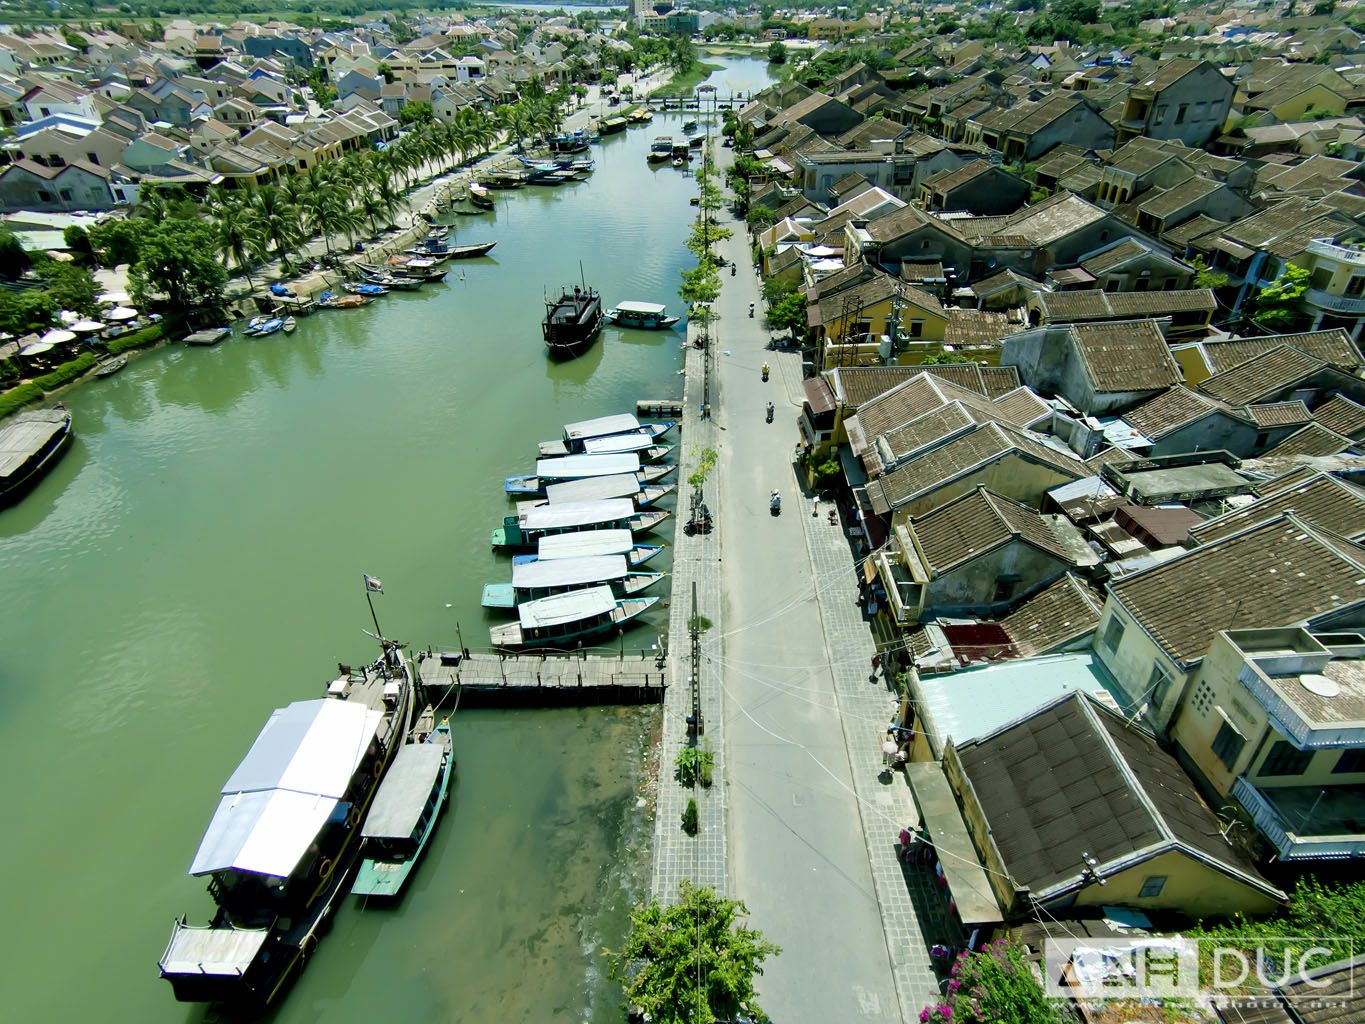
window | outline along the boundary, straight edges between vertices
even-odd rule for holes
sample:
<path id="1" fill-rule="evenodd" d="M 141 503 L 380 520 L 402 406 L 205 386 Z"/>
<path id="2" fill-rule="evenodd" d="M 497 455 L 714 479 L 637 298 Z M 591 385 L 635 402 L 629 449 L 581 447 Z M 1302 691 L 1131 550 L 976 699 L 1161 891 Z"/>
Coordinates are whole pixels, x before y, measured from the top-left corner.
<path id="1" fill-rule="evenodd" d="M 1365 749 L 1344 750 L 1339 757 L 1333 769 L 1333 774 L 1346 774 L 1365 773 Z"/>
<path id="2" fill-rule="evenodd" d="M 71 189 L 61 189 L 59 193 L 60 197 L 63 201 L 70 202 L 73 200 L 73 194 Z"/>
<path id="3" fill-rule="evenodd" d="M 922 336 L 923 332 L 924 320 L 914 319 L 909 321 L 909 333 L 911 337 L 917 338 Z"/>
<path id="4" fill-rule="evenodd" d="M 1154 124 L 1159 125 L 1164 124 L 1168 107 L 1165 103 L 1157 106 Z"/>
<path id="5" fill-rule="evenodd" d="M 1204 120 L 1206 115 L 1205 109 L 1207 105 L 1206 101 L 1196 101 L 1193 106 L 1193 110 L 1189 119 L 1196 122 Z"/>
<path id="6" fill-rule="evenodd" d="M 1169 876 L 1147 876 L 1143 881 L 1138 896 L 1140 898 L 1154 898 L 1159 897 Z"/>
<path id="7" fill-rule="evenodd" d="M 996 602 L 1001 602 L 1009 600 L 1013 593 L 1016 583 L 1016 579 L 1012 577 L 1002 577 L 997 579 L 993 601 Z"/>
<path id="8" fill-rule="evenodd" d="M 51 193 L 43 189 L 36 190 L 36 195 L 39 201 L 44 202 L 49 202 L 53 201 L 54 197 Z"/>
<path id="9" fill-rule="evenodd" d="M 1140 277 L 1134 281 L 1134 291 L 1141 292 L 1147 290 L 1149 285 L 1149 279 Z"/>
<path id="10" fill-rule="evenodd" d="M 1259 775 L 1264 777 L 1273 776 L 1294 776 L 1301 775 L 1307 767 L 1312 758 L 1312 751 L 1300 751 L 1287 741 L 1279 740 L 1272 745 L 1262 764 Z"/>
<path id="11" fill-rule="evenodd" d="M 1201 681 L 1195 689 L 1191 702 L 1194 708 L 1202 714 L 1207 714 L 1213 707 L 1213 692 L 1208 683 Z"/>
<path id="12" fill-rule="evenodd" d="M 1107 278 L 1102 289 L 1106 292 L 1113 293 L 1119 291 L 1119 281 L 1115 278 Z"/>
<path id="13" fill-rule="evenodd" d="M 1212 745 L 1212 751 L 1219 759 L 1225 768 L 1232 771 L 1245 746 L 1245 739 L 1225 720 L 1221 725 Z"/>
<path id="14" fill-rule="evenodd" d="M 1116 652 L 1121 642 L 1125 627 L 1123 620 L 1115 613 L 1105 628 L 1102 638 L 1102 645 L 1112 652 Z"/>
<path id="15" fill-rule="evenodd" d="M 86 157 L 88 162 L 99 167 L 100 163 L 98 154 L 91 152 L 87 152 Z"/>
<path id="16" fill-rule="evenodd" d="M 1154 707 L 1160 707 L 1169 691 L 1172 681 L 1171 674 L 1164 665 L 1159 662 L 1154 662 L 1152 671 L 1149 677 L 1147 691 L 1149 700 Z"/>
<path id="17" fill-rule="evenodd" d="M 1352 276 L 1348 282 L 1344 294 L 1348 296 L 1357 297 L 1361 296 L 1365 289 L 1365 276 Z"/>

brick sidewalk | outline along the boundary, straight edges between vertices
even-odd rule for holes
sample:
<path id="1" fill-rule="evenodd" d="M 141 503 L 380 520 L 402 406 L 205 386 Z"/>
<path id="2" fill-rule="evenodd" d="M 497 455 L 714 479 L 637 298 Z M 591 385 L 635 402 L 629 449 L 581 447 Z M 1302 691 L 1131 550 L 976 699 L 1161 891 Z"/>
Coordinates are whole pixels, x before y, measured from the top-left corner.
<path id="1" fill-rule="evenodd" d="M 719 446 L 719 431 L 713 419 L 701 420 L 699 406 L 702 389 L 703 351 L 692 346 L 693 331 L 689 328 L 685 351 L 685 381 L 679 454 L 676 527 L 672 553 L 671 604 L 669 626 L 669 684 L 664 705 L 651 885 L 651 894 L 664 904 L 675 900 L 680 882 L 686 878 L 724 893 L 728 887 L 726 855 L 726 795 L 722 712 L 719 671 L 714 659 L 703 658 L 701 675 L 704 736 L 715 756 L 712 787 L 687 790 L 674 779 L 674 760 L 688 741 L 686 719 L 691 711 L 689 621 L 692 584 L 696 581 L 699 614 L 711 620 L 713 633 L 723 631 L 719 523 L 710 535 L 687 536 L 683 527 L 689 515 L 691 489 L 687 482 L 702 449 Z M 696 796 L 701 827 L 697 836 L 691 838 L 681 830 L 681 816 L 689 798 Z M 705 486 L 705 495 L 714 509 L 718 466 Z M 718 406 L 717 383 L 713 375 L 711 407 Z"/>

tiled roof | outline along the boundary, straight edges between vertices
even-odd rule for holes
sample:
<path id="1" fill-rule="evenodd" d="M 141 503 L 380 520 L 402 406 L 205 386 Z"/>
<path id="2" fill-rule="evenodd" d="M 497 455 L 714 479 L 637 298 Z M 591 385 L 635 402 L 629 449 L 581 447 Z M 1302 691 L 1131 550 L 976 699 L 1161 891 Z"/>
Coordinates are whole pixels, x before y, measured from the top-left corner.
<path id="1" fill-rule="evenodd" d="M 1053 408 L 1027 387 L 1021 386 L 995 399 L 995 408 L 1004 419 L 1017 425 L 1027 427 L 1041 419 L 1051 415 Z"/>
<path id="2" fill-rule="evenodd" d="M 997 343 L 1016 329 L 1005 313 L 977 309 L 955 308 L 947 309 L 947 321 L 944 338 L 945 344 L 957 346 L 987 345 Z"/>
<path id="3" fill-rule="evenodd" d="M 990 170 L 992 165 L 984 160 L 973 160 L 957 168 L 946 168 L 931 175 L 922 181 L 921 186 L 934 191 L 948 192 L 969 182 Z"/>
<path id="4" fill-rule="evenodd" d="M 1105 273 L 1139 256 L 1150 254 L 1153 251 L 1131 236 L 1124 239 L 1103 252 L 1082 261 L 1079 265 L 1095 276 Z"/>
<path id="5" fill-rule="evenodd" d="M 1020 657 L 1033 657 L 1055 649 L 1094 630 L 1100 618 L 1103 599 L 1075 575 L 1069 573 L 1030 598 L 1012 613 L 1000 620 L 1000 625 L 1007 633 Z"/>
<path id="6" fill-rule="evenodd" d="M 1259 427 L 1288 426 L 1306 424 L 1313 418 L 1304 402 L 1292 401 L 1246 406 L 1244 411 Z"/>
<path id="7" fill-rule="evenodd" d="M 1250 358 L 1245 362 L 1207 378 L 1198 385 L 1201 390 L 1232 405 L 1249 405 L 1282 391 L 1326 366 L 1325 362 L 1298 349 L 1284 344 Z"/>
<path id="8" fill-rule="evenodd" d="M 1174 245 L 1184 246 L 1197 237 L 1216 230 L 1226 226 L 1226 222 L 1215 219 L 1204 214 L 1199 214 L 1175 227 L 1166 229 L 1161 235 L 1162 239 Z"/>
<path id="9" fill-rule="evenodd" d="M 1156 441 L 1178 429 L 1196 421 L 1221 409 L 1221 404 L 1184 386 L 1175 386 L 1124 414 L 1123 419 L 1149 440 Z"/>
<path id="10" fill-rule="evenodd" d="M 1180 381 L 1181 375 L 1171 355 L 1161 332 L 1151 319 L 1108 323 L 1074 324 L 1071 333 L 1087 373 L 1096 391 L 1102 393 L 1116 393 L 1155 390 L 1173 385 Z"/>
<path id="11" fill-rule="evenodd" d="M 1329 456 L 1342 452 L 1352 446 L 1353 441 L 1315 422 L 1298 430 L 1264 453 L 1264 457 L 1271 458 L 1295 455 L 1318 456 Z"/>
<path id="12" fill-rule="evenodd" d="M 1211 290 L 1205 289 L 1147 292 L 1112 293 L 1092 289 L 1080 291 L 1054 292 L 1039 292 L 1037 296 L 1045 321 L 1056 323 L 1146 317 L 1159 317 L 1179 312 L 1213 312 L 1217 307 Z"/>
<path id="13" fill-rule="evenodd" d="M 1326 474 L 1316 474 L 1309 471 L 1307 478 L 1269 494 L 1251 504 L 1193 527 L 1189 534 L 1199 544 L 1207 544 L 1258 523 L 1273 519 L 1285 512 L 1292 512 L 1304 520 L 1320 528 L 1356 541 L 1365 536 L 1365 493 Z"/>
<path id="14" fill-rule="evenodd" d="M 1161 219 L 1176 213 L 1223 187 L 1219 182 L 1204 177 L 1193 177 L 1149 199 L 1139 200 L 1138 209 L 1149 216 Z"/>
<path id="15" fill-rule="evenodd" d="M 1011 879 L 1039 898 L 1055 897 L 1083 885 L 1085 857 L 1096 859 L 1100 872 L 1183 848 L 1194 850 L 1218 870 L 1268 895 L 1279 895 L 1222 836 L 1219 820 L 1198 794 L 1185 770 L 1146 732 L 1134 729 L 1082 691 L 1072 691 L 1029 715 L 994 732 L 956 746 L 956 752 Z"/>
<path id="16" fill-rule="evenodd" d="M 996 494 L 982 486 L 911 520 L 910 525 L 918 546 L 933 573 L 938 576 L 1012 540 L 1019 539 L 1063 562 L 1073 563 L 1073 555 L 1053 532 L 1040 514 L 1024 505 Z"/>
<path id="17" fill-rule="evenodd" d="M 1158 645 L 1179 664 L 1191 664 L 1203 658 L 1215 633 L 1223 629 L 1278 627 L 1365 600 L 1365 552 L 1349 552 L 1292 515 L 1285 515 L 1110 584 L 1110 592 L 1137 620 Z"/>
<path id="18" fill-rule="evenodd" d="M 881 475 L 888 460 L 893 464 L 962 432 L 988 419 L 979 413 L 975 413 L 959 402 L 953 402 L 917 417 L 913 420 L 882 434 L 875 445 L 864 456 L 864 461 L 869 472 L 873 476 Z"/>
<path id="19" fill-rule="evenodd" d="M 934 375 L 922 372 L 857 408 L 857 413 L 846 421 L 851 446 L 858 455 L 880 436 L 952 401 L 959 401 L 989 418 L 994 409 L 989 399 Z"/>
<path id="20" fill-rule="evenodd" d="M 1338 434 L 1353 438 L 1360 438 L 1365 432 L 1365 407 L 1342 395 L 1336 395 L 1313 412 L 1312 416 L 1317 422 Z"/>
<path id="21" fill-rule="evenodd" d="M 1021 386 L 1017 366 L 982 366 L 980 372 L 986 395 L 992 398 L 998 398 Z"/>
<path id="22" fill-rule="evenodd" d="M 1253 486 L 1253 493 L 1261 497 L 1265 497 L 1307 481 L 1316 475 L 1319 471 L 1309 466 L 1299 465 L 1278 475 L 1265 480 Z"/>
<path id="23" fill-rule="evenodd" d="M 1336 328 L 1321 331 L 1242 338 L 1216 341 L 1207 339 L 1200 345 L 1212 372 L 1216 374 L 1232 368 L 1256 356 L 1283 345 L 1287 345 L 1345 370 L 1354 370 L 1365 361 L 1345 330 Z"/>

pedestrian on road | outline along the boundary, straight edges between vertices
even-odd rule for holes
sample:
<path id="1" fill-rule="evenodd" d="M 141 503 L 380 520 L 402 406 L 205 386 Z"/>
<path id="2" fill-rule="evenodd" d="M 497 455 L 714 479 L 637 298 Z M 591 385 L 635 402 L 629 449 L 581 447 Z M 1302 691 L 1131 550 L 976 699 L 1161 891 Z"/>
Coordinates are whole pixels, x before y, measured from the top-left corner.
<path id="1" fill-rule="evenodd" d="M 814 498 L 813 503 L 812 518 L 818 517 L 819 513 L 820 498 L 818 494 Z"/>

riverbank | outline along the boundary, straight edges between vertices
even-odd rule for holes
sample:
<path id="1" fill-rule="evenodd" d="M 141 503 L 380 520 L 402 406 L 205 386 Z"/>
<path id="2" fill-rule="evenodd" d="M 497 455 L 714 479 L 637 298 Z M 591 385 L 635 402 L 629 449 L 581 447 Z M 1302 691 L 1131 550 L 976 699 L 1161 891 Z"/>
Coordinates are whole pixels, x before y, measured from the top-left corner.
<path id="1" fill-rule="evenodd" d="M 698 61 L 689 71 L 680 74 L 676 74 L 661 86 L 651 90 L 648 96 L 662 98 L 679 98 L 692 95 L 699 84 L 716 72 L 724 69 L 724 65 Z"/>

